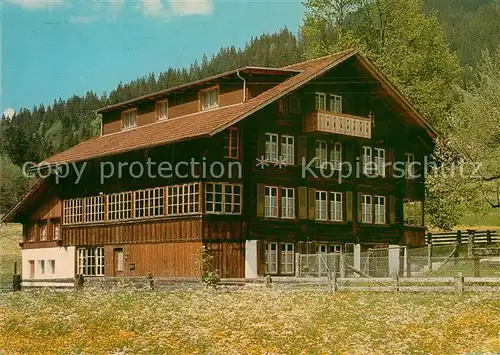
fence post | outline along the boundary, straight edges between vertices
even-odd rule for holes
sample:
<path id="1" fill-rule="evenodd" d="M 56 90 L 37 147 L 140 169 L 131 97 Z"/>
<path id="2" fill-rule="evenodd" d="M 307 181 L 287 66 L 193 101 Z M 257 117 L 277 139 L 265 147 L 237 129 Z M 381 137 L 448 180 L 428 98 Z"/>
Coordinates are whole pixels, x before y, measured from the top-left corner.
<path id="1" fill-rule="evenodd" d="M 272 286 L 272 282 L 271 275 L 266 275 L 266 288 L 271 288 Z"/>
<path id="2" fill-rule="evenodd" d="M 459 247 L 462 243 L 461 234 L 461 230 L 457 230 L 457 234 L 456 241 Z"/>
<path id="3" fill-rule="evenodd" d="M 457 293 L 461 293 L 463 292 L 463 288 L 464 278 L 462 273 L 458 273 L 456 277 L 455 278 L 455 283 L 454 281 L 455 288 L 455 292 Z"/>
<path id="4" fill-rule="evenodd" d="M 468 253 L 468 258 L 472 257 L 473 255 L 474 240 L 475 230 L 468 230 L 468 249 L 467 247 Z"/>
<path id="5" fill-rule="evenodd" d="M 400 290 L 400 284 L 399 275 L 396 275 L 395 278 L 396 292 L 399 292 Z"/>
<path id="6" fill-rule="evenodd" d="M 295 277 L 298 278 L 300 277 L 301 267 L 301 255 L 300 253 L 296 253 L 295 256 Z"/>
<path id="7" fill-rule="evenodd" d="M 480 259 L 478 255 L 476 255 L 472 258 L 474 258 L 474 277 L 480 277 Z"/>
<path id="8" fill-rule="evenodd" d="M 150 290 L 154 290 L 154 280 L 152 274 L 153 273 L 148 273 L 148 282 Z"/>
<path id="9" fill-rule="evenodd" d="M 428 246 L 428 255 L 427 257 L 428 271 L 432 271 L 432 243 L 429 243 Z"/>
<path id="10" fill-rule="evenodd" d="M 21 287 L 22 281 L 21 275 L 18 275 L 17 272 L 17 262 L 15 262 L 14 265 L 13 285 L 13 290 L 14 292 L 19 291 L 21 291 Z"/>
<path id="11" fill-rule="evenodd" d="M 84 282 L 84 278 L 83 275 L 79 274 L 76 274 L 75 277 L 75 289 L 78 290 L 83 289 Z"/>
<path id="12" fill-rule="evenodd" d="M 432 234 L 433 233 L 429 232 L 427 234 L 427 243 L 428 245 L 432 244 Z"/>
<path id="13" fill-rule="evenodd" d="M 486 231 L 486 236 L 487 244 L 490 245 L 491 245 L 491 231 L 489 230 Z"/>
<path id="14" fill-rule="evenodd" d="M 340 254 L 339 258 L 340 272 L 340 276 L 341 278 L 345 278 L 346 277 L 345 272 L 345 267 L 346 261 L 345 254 Z"/>

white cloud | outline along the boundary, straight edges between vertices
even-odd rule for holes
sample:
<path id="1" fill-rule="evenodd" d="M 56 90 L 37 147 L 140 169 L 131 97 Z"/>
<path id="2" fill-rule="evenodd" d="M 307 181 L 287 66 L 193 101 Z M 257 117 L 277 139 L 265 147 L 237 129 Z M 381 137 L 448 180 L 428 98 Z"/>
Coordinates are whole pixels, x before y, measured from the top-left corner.
<path id="1" fill-rule="evenodd" d="M 13 117 L 15 113 L 14 109 L 10 108 L 6 108 L 8 109 L 5 109 L 3 113 L 3 117 L 10 119 Z"/>
<path id="2" fill-rule="evenodd" d="M 166 18 L 176 16 L 206 15 L 210 15 L 213 11 L 213 0 L 141 0 L 143 15 L 154 17 L 162 17 Z"/>
<path id="3" fill-rule="evenodd" d="M 39 9 L 50 8 L 58 6 L 65 5 L 66 4 L 66 0 L 2 0 L 9 3 L 11 3 L 16 4 L 26 9 Z"/>
<path id="4" fill-rule="evenodd" d="M 96 19 L 97 21 L 97 16 L 76 16 L 70 18 L 71 22 L 78 24 L 86 24 L 94 22 Z"/>

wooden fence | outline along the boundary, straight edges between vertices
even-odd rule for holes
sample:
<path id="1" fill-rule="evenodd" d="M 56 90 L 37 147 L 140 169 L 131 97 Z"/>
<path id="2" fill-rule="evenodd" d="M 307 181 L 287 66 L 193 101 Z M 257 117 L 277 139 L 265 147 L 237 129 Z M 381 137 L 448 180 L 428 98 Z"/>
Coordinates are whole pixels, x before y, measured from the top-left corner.
<path id="1" fill-rule="evenodd" d="M 468 244 L 470 240 L 474 244 L 500 244 L 500 230 L 484 230 L 480 231 L 474 230 L 458 230 L 456 231 L 433 233 L 428 233 L 426 237 L 426 244 L 439 245 L 452 245 L 456 243 L 461 244 Z"/>
<path id="2" fill-rule="evenodd" d="M 381 278 L 356 278 L 316 277 L 306 278 L 284 277 L 274 277 L 268 276 L 255 279 L 222 279 L 216 288 L 220 290 L 235 291 L 245 288 L 255 288 L 285 290 L 297 290 L 312 289 L 329 292 L 357 291 L 368 292 L 452 292 L 461 293 L 465 291 L 479 292 L 483 291 L 492 292 L 500 292 L 500 277 L 464 277 L 460 272 L 454 277 L 403 277 Z M 173 291 L 178 290 L 201 290 L 207 288 L 198 278 L 161 278 L 145 277 L 123 278 L 84 278 L 78 275 L 74 278 L 53 280 L 29 280 L 22 282 L 22 289 L 28 289 L 34 287 L 46 286 L 52 288 L 70 290 L 74 289 L 79 290 L 85 288 L 110 289 L 115 290 L 123 288 L 141 290 Z M 52 286 L 56 280 L 59 286 Z"/>

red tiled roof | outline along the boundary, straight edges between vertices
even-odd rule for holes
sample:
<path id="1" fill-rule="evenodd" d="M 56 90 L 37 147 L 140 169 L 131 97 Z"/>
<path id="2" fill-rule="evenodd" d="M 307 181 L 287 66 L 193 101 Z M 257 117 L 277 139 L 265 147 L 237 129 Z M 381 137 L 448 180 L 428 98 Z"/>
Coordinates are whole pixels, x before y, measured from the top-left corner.
<path id="1" fill-rule="evenodd" d="M 39 164 L 54 164 L 62 162 L 73 162 L 82 161 L 98 157 L 111 155 L 175 142 L 183 140 L 213 135 L 230 126 L 272 102 L 294 90 L 358 52 L 349 50 L 321 58 L 290 66 L 285 69 L 301 70 L 301 72 L 246 102 L 207 111 L 200 112 L 132 129 L 98 137 L 85 141 L 65 151 L 48 158 Z"/>

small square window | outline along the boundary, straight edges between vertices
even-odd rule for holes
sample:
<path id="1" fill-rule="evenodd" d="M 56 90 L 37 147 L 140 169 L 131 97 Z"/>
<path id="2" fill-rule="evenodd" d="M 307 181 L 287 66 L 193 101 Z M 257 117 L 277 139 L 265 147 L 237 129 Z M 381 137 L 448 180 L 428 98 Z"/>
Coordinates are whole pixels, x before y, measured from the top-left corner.
<path id="1" fill-rule="evenodd" d="M 157 102 L 156 109 L 157 119 L 160 120 L 166 120 L 168 117 L 168 100 L 164 100 Z"/>
<path id="2" fill-rule="evenodd" d="M 123 129 L 126 129 L 136 127 L 136 120 L 137 112 L 136 108 L 131 110 L 125 111 L 122 114 L 122 123 Z"/>
<path id="3" fill-rule="evenodd" d="M 217 88 L 214 88 L 210 89 L 204 90 L 200 92 L 201 105 L 201 109 L 204 110 L 215 108 L 219 106 L 219 89 Z"/>

